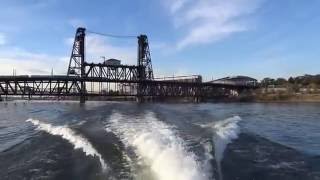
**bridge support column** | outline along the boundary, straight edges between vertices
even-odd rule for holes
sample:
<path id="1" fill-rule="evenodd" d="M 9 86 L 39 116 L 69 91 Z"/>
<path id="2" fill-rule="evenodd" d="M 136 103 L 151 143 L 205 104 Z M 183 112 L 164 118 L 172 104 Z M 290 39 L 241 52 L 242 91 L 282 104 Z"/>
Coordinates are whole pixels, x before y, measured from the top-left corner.
<path id="1" fill-rule="evenodd" d="M 193 101 L 194 99 L 194 103 L 200 103 L 201 102 L 201 98 L 197 96 L 195 97 L 194 97 Z"/>
<path id="2" fill-rule="evenodd" d="M 81 95 L 80 98 L 80 104 L 84 104 L 86 100 L 85 96 Z"/>
<path id="3" fill-rule="evenodd" d="M 0 102 L 3 101 L 1 95 L 0 96 Z"/>
<path id="4" fill-rule="evenodd" d="M 86 92 L 86 84 L 83 79 L 84 78 L 86 77 L 85 68 L 85 36 L 85 29 L 83 28 L 78 30 L 82 33 L 81 34 L 79 37 L 80 44 L 79 47 L 79 52 L 81 57 L 80 60 L 81 65 L 80 69 L 81 85 L 81 89 L 80 104 L 84 104 L 86 100 L 86 96 L 85 98 Z"/>
<path id="5" fill-rule="evenodd" d="M 146 100 L 145 99 L 143 95 L 144 94 L 143 92 L 144 87 L 145 89 L 145 84 L 141 82 L 141 78 L 140 77 L 143 76 L 142 69 L 142 68 L 140 65 L 138 69 L 138 74 L 140 79 L 139 78 L 140 82 L 138 83 L 137 84 L 137 91 L 136 98 L 136 102 L 141 103 L 142 103 Z"/>
<path id="6" fill-rule="evenodd" d="M 201 101 L 201 97 L 200 97 L 202 93 L 202 88 L 198 86 L 198 87 L 195 88 L 195 93 L 193 99 L 195 104 L 196 103 L 200 103 Z"/>
<path id="7" fill-rule="evenodd" d="M 85 95 L 86 93 L 86 89 L 85 82 L 82 81 L 81 84 L 80 89 L 81 87 L 80 92 L 80 104 L 84 104 L 86 100 L 86 96 Z"/>
<path id="8" fill-rule="evenodd" d="M 137 96 L 136 98 L 136 102 L 141 103 L 145 102 L 144 101 L 144 97 L 142 96 Z"/>

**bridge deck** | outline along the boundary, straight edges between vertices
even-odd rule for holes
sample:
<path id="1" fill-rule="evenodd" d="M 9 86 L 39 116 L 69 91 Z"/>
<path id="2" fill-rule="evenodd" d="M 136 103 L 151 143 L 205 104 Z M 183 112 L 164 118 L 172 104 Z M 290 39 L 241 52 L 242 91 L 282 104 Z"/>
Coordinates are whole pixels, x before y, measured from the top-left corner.
<path id="1" fill-rule="evenodd" d="M 43 96 L 58 97 L 68 96 L 89 97 L 106 96 L 104 97 L 115 96 L 125 96 L 148 97 L 200 97 L 207 98 L 228 95 L 232 91 L 240 91 L 246 89 L 252 89 L 255 87 L 245 86 L 239 86 L 227 84 L 219 84 L 196 82 L 186 82 L 167 80 L 169 81 L 163 80 L 159 81 L 153 80 L 143 80 L 143 81 L 112 78 L 96 77 L 84 77 L 84 78 L 73 76 L 43 76 L 34 75 L 30 76 L 0 76 L 0 96 L 27 96 L 31 99 L 33 97 Z M 83 81 L 86 85 L 85 92 L 81 92 L 81 84 Z M 113 89 L 109 86 L 113 84 Z M 109 87 L 104 89 L 101 87 Z"/>
<path id="2" fill-rule="evenodd" d="M 218 83 L 202 82 L 190 82 L 186 81 L 160 80 L 129 80 L 116 78 L 94 77 L 85 77 L 83 78 L 75 76 L 68 76 L 60 75 L 56 76 L 38 75 L 32 75 L 30 76 L 26 75 L 22 75 L 20 76 L 0 76 L 0 84 L 12 83 L 17 82 L 21 83 L 22 82 L 30 83 L 31 82 L 37 82 L 41 83 L 45 81 L 49 81 L 56 82 L 60 81 L 67 82 L 82 82 L 80 81 L 89 82 L 98 82 L 121 83 L 139 83 L 153 85 L 165 84 L 172 85 L 183 86 L 183 85 L 207 87 L 233 88 L 238 89 L 245 88 L 252 89 L 250 88 L 255 88 L 254 86 L 246 85 L 239 85 Z"/>

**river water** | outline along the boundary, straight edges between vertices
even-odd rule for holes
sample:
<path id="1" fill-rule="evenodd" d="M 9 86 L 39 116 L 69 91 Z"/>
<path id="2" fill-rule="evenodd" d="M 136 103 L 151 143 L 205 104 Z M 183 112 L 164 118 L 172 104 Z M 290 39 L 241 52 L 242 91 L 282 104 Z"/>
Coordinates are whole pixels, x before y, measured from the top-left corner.
<path id="1" fill-rule="evenodd" d="M 222 180 L 297 180 L 320 179 L 320 104 L 305 103 L 237 103 L 197 104 L 138 104 L 131 102 L 88 102 L 82 106 L 75 102 L 21 102 L 0 102 L 0 179 L 25 179 L 94 180 L 115 179 L 164 180 L 206 180 L 211 179 Z"/>

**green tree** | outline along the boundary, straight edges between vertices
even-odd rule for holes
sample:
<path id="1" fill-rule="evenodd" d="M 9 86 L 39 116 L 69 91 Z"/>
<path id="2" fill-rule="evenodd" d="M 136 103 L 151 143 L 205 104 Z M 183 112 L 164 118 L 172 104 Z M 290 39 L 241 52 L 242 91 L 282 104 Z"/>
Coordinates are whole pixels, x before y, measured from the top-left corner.
<path id="1" fill-rule="evenodd" d="M 275 80 L 275 85 L 283 85 L 287 84 L 287 80 L 284 78 L 277 78 L 277 80 Z"/>
<path id="2" fill-rule="evenodd" d="M 295 79 L 292 77 L 291 76 L 288 80 L 288 81 L 290 84 L 294 84 L 295 83 Z"/>

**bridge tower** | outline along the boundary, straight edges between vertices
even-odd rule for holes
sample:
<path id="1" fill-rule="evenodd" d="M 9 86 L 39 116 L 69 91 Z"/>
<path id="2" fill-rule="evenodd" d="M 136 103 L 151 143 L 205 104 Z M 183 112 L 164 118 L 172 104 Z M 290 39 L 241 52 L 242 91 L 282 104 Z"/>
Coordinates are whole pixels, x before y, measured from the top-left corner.
<path id="1" fill-rule="evenodd" d="M 142 35 L 138 36 L 138 59 L 137 66 L 139 67 L 139 71 L 138 73 L 139 79 L 144 80 L 153 80 L 154 78 L 152 66 L 150 51 L 149 46 L 148 39 L 146 35 Z"/>
<path id="2" fill-rule="evenodd" d="M 80 103 L 84 103 L 86 98 L 85 96 L 86 92 L 86 85 L 84 80 L 83 79 L 85 76 L 85 64 L 84 66 L 85 60 L 85 28 L 79 27 L 76 32 L 76 34 L 74 40 L 73 48 L 71 54 L 69 65 L 68 69 L 67 76 L 73 76 L 80 77 Z"/>
<path id="3" fill-rule="evenodd" d="M 153 70 L 152 65 L 150 51 L 149 46 L 148 39 L 146 35 L 141 35 L 139 36 L 138 37 L 138 55 L 137 60 L 138 80 L 139 82 L 137 86 L 137 100 L 138 102 L 142 102 L 143 100 L 143 91 L 147 89 L 144 88 L 144 81 L 149 80 L 154 80 Z"/>

